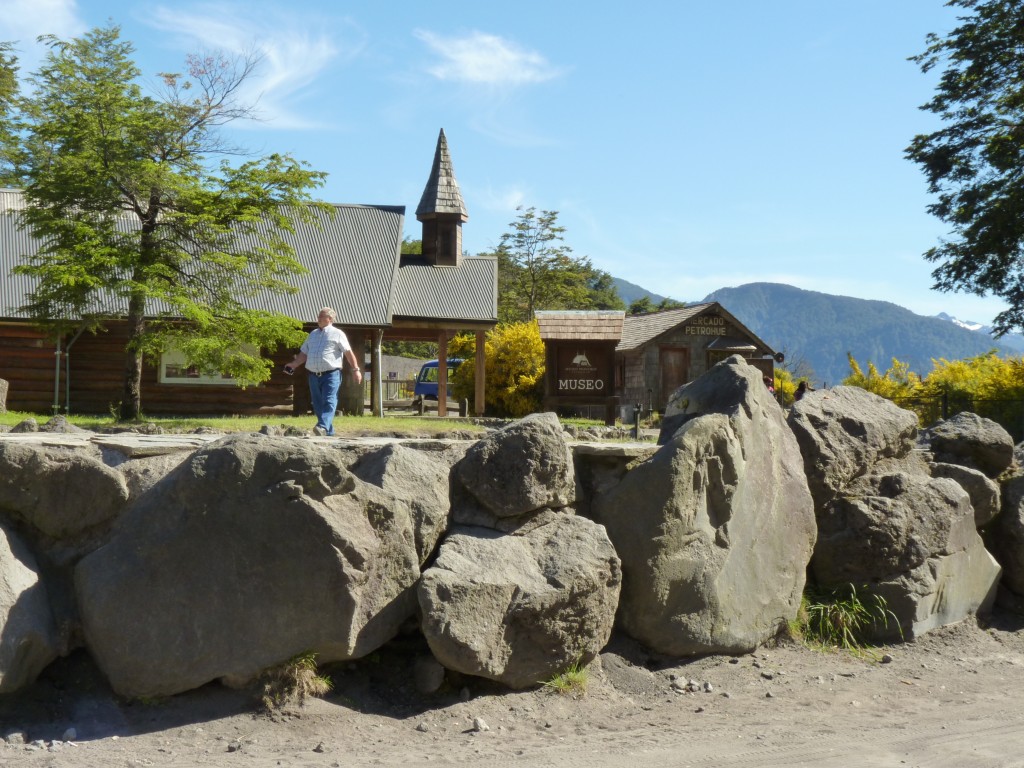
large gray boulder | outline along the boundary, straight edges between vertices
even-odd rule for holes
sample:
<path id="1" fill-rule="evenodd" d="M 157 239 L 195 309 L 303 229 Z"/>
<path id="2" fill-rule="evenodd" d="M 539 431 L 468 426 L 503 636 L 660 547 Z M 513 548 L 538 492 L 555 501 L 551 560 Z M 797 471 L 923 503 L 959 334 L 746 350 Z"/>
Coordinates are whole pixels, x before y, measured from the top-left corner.
<path id="1" fill-rule="evenodd" d="M 39 427 L 39 432 L 43 432 L 53 434 L 83 434 L 89 431 L 72 424 L 65 415 L 56 415 Z"/>
<path id="2" fill-rule="evenodd" d="M 1014 456 L 1014 443 L 1008 432 L 998 423 L 970 412 L 961 412 L 929 429 L 927 435 L 930 447 L 937 461 L 958 464 L 974 468 L 993 478 L 997 477 L 1012 464 Z"/>
<path id="3" fill-rule="evenodd" d="M 41 579 L 37 563 L 29 548 L 8 528 L 0 523 L 0 694 L 15 691 L 33 682 L 41 671 L 57 657 L 60 649 L 60 642 L 44 584 Z"/>
<path id="4" fill-rule="evenodd" d="M 917 416 L 872 393 L 852 386 L 811 392 L 794 406 L 788 420 L 799 441 L 815 503 L 819 535 L 810 568 L 816 582 L 824 588 L 844 588 L 851 584 L 861 592 L 882 596 L 893 616 L 887 626 L 877 625 L 873 633 L 877 639 L 908 638 L 987 609 L 993 601 L 1000 570 L 978 535 L 975 510 L 964 486 L 974 478 L 940 468 L 930 470 L 921 451 L 916 451 Z M 981 520 L 991 514 L 984 501 L 985 487 L 972 487 L 979 500 Z"/>
<path id="5" fill-rule="evenodd" d="M 424 634 L 435 657 L 448 669 L 498 681 L 512 688 L 528 687 L 548 679 L 575 661 L 590 662 L 606 643 L 612 630 L 621 581 L 620 562 L 602 526 L 571 514 L 544 512 L 513 533 L 503 534 L 487 528 L 457 527 L 444 539 L 436 563 L 423 574 L 418 590 Z"/>
<path id="6" fill-rule="evenodd" d="M 25 524 L 44 536 L 53 539 L 75 539 L 112 522 L 125 506 L 130 494 L 122 474 L 102 463 L 98 450 L 63 448 L 5 440 L 0 442 L 0 513 Z"/>
<path id="7" fill-rule="evenodd" d="M 572 453 L 556 415 L 552 413 L 541 413 L 528 416 L 488 435 L 471 447 L 453 469 L 454 482 L 463 490 L 489 513 L 498 519 L 517 517 L 547 509 L 560 509 L 572 504 L 575 498 L 575 477 Z"/>
<path id="8" fill-rule="evenodd" d="M 798 611 L 815 536 L 813 506 L 796 440 L 758 370 L 734 355 L 674 394 L 666 412 L 680 426 L 654 455 L 628 471 L 619 483 L 591 504 L 594 519 L 605 525 L 624 566 L 619 621 L 627 633 L 656 651 L 675 656 L 749 652 L 772 637 Z"/>
<path id="9" fill-rule="evenodd" d="M 194 688 L 216 678 L 241 683 L 301 652 L 314 652 L 321 663 L 354 658 L 369 653 L 393 637 L 402 623 L 413 615 L 419 566 L 409 505 L 352 476 L 329 448 L 307 441 L 256 435 L 228 436 L 200 450 L 126 510 L 109 542 L 83 559 L 75 570 L 75 583 L 87 647 L 117 693 L 135 697 L 167 695 Z"/>
<path id="10" fill-rule="evenodd" d="M 1000 508 L 1000 486 L 980 471 L 963 465 L 935 462 L 929 465 L 932 476 L 948 478 L 957 482 L 969 495 L 974 512 L 976 528 L 981 528 L 989 524 L 998 515 Z"/>
<path id="11" fill-rule="evenodd" d="M 988 546 L 1003 568 L 1002 585 L 1014 599 L 1007 602 L 1016 610 L 1024 609 L 1024 475 L 1016 475 L 1002 484 L 1002 510 L 986 533 L 985 538 Z"/>
<path id="12" fill-rule="evenodd" d="M 129 498 L 133 500 L 138 499 L 185 461 L 191 456 L 191 452 L 180 451 L 173 453 L 168 453 L 127 459 L 116 464 L 116 469 L 123 477 L 129 492 Z"/>
<path id="13" fill-rule="evenodd" d="M 0 413 L 5 413 L 7 409 L 6 408 L 7 397 L 9 389 L 9 382 L 4 379 L 0 379 Z"/>
<path id="14" fill-rule="evenodd" d="M 389 445 L 363 456 L 352 468 L 352 472 L 360 479 L 379 487 L 394 496 L 408 501 L 413 516 L 415 541 L 420 564 L 425 563 L 435 550 L 440 539 L 449 526 L 451 515 L 449 488 L 450 465 L 434 457 L 436 452 L 429 453 L 396 445 Z"/>
<path id="15" fill-rule="evenodd" d="M 851 584 L 867 592 L 882 596 L 891 615 L 888 625 L 878 624 L 870 634 L 877 639 L 912 639 L 935 627 L 951 624 L 991 607 L 1001 571 L 978 535 L 970 497 L 959 483 L 947 478 L 933 478 L 894 463 L 853 481 L 818 517 L 818 538 L 811 566 L 815 580 L 823 587 L 840 587 Z"/>
<path id="16" fill-rule="evenodd" d="M 918 424 L 917 414 L 900 408 L 890 401 L 858 387 L 840 386 L 830 389 L 812 391 L 793 405 L 788 417 L 789 425 L 795 435 L 805 462 L 808 483 L 817 507 L 821 508 L 854 479 L 868 473 L 875 464 L 882 459 L 907 456 L 914 447 Z"/>

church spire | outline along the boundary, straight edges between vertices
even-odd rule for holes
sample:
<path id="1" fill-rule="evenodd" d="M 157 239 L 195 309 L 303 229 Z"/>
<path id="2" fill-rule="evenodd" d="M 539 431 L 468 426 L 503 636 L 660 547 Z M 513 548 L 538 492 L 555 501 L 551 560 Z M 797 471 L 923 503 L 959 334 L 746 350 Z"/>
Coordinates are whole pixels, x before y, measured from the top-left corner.
<path id="1" fill-rule="evenodd" d="M 435 264 L 453 266 L 458 264 L 461 256 L 462 235 L 461 226 L 469 218 L 456 180 L 443 127 L 439 134 L 431 172 L 416 212 L 416 218 L 423 223 L 423 255 Z"/>

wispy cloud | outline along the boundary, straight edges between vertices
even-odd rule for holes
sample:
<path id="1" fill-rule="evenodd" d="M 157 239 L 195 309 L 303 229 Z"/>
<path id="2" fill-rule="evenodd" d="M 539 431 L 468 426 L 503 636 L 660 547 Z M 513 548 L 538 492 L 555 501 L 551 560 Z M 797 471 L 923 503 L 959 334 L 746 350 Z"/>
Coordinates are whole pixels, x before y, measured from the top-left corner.
<path id="1" fill-rule="evenodd" d="M 274 128 L 296 129 L 317 127 L 317 121 L 303 116 L 296 105 L 327 67 L 335 63 L 357 57 L 365 45 L 365 35 L 352 21 L 333 19 L 329 25 L 321 19 L 304 17 L 299 6 L 285 13 L 266 11 L 252 14 L 251 7 L 231 4 L 201 5 L 201 10 L 164 6 L 157 7 L 145 20 L 154 27 L 179 39 L 176 44 L 193 51 L 197 45 L 206 50 L 214 49 L 237 55 L 255 52 L 262 57 L 260 67 L 240 98 L 249 102 L 258 102 L 259 115 Z"/>
<path id="2" fill-rule="evenodd" d="M 4 0 L 0 14 L 0 40 L 16 43 L 22 72 L 33 71 L 42 59 L 45 49 L 34 41 L 39 35 L 52 34 L 64 39 L 84 33 L 88 26 L 80 16 L 76 0 Z"/>
<path id="3" fill-rule="evenodd" d="M 540 53 L 522 48 L 513 42 L 492 34 L 474 31 L 462 36 L 446 36 L 425 30 L 416 30 L 414 35 L 442 60 L 426 68 L 429 73 L 440 80 L 482 85 L 503 86 L 514 86 L 543 82 L 558 77 L 562 72 L 555 67 Z"/>
<path id="4" fill-rule="evenodd" d="M 525 188 L 517 185 L 508 185 L 501 188 L 487 187 L 477 191 L 478 203 L 486 210 L 491 212 L 506 213 L 513 216 L 518 206 L 525 205 L 529 193 Z"/>
<path id="5" fill-rule="evenodd" d="M 552 141 L 531 125 L 528 105 L 523 103 L 528 86 L 547 82 L 562 76 L 565 72 L 551 63 L 543 54 L 496 35 L 475 31 L 460 35 L 443 35 L 429 30 L 417 29 L 413 33 L 428 49 L 433 58 L 422 69 L 445 89 L 447 98 L 459 103 L 467 110 L 466 120 L 473 129 L 499 143 L 511 146 L 532 147 L 548 145 Z"/>

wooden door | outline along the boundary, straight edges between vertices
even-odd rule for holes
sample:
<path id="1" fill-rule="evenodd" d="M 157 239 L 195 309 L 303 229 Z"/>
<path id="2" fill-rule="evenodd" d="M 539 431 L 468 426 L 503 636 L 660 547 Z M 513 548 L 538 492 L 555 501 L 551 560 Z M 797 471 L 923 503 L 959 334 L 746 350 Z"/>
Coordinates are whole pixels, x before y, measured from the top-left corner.
<path id="1" fill-rule="evenodd" d="M 671 394 L 681 385 L 687 383 L 689 379 L 690 357 L 690 348 L 678 347 L 661 347 L 659 353 L 660 383 L 661 387 L 658 408 L 663 410 L 666 405 Z"/>

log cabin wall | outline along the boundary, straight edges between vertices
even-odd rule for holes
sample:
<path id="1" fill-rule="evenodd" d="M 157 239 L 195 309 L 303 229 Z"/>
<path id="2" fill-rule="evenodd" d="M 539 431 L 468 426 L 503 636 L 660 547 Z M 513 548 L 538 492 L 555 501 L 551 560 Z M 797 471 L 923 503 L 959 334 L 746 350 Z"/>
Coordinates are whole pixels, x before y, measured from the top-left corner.
<path id="1" fill-rule="evenodd" d="M 6 405 L 8 410 L 50 413 L 52 408 L 54 393 L 55 343 L 43 333 L 27 323 L 0 323 L 0 377 L 9 383 Z"/>
<path id="2" fill-rule="evenodd" d="M 152 415 L 220 415 L 224 414 L 255 415 L 273 412 L 278 409 L 281 414 L 291 414 L 294 378 L 283 373 L 283 364 L 292 358 L 293 350 L 284 350 L 273 356 L 273 368 L 271 379 L 263 384 L 244 388 L 231 384 L 226 385 L 161 383 L 157 361 L 144 360 L 141 399 L 142 413 Z M 108 413 L 122 398 L 127 333 L 126 324 L 113 322 L 106 333 L 82 335 L 71 349 L 71 411 L 75 413 Z"/>
<path id="3" fill-rule="evenodd" d="M 293 384 L 299 384 L 308 408 L 309 395 L 304 376 L 290 377 L 283 373 L 283 364 L 292 358 L 294 350 L 283 350 L 272 356 L 273 369 L 270 381 L 242 389 L 236 385 L 184 384 L 160 384 L 158 365 L 144 360 L 142 380 L 142 413 L 152 415 L 258 415 L 264 413 L 290 414 L 295 410 Z M 64 340 L 61 347 L 70 358 L 70 412 L 81 414 L 106 414 L 114 410 L 122 397 L 127 333 L 125 323 L 112 323 L 107 333 L 81 334 L 68 351 Z M 55 343 L 28 324 L 0 323 L 0 377 L 9 382 L 7 409 L 50 414 L 54 401 Z M 62 355 L 58 396 L 61 412 L 67 411 L 68 378 L 65 359 Z"/>
<path id="4" fill-rule="evenodd" d="M 302 415 L 311 412 L 311 401 L 304 368 L 292 377 L 283 373 L 283 365 L 291 360 L 296 350 L 289 347 L 270 356 L 273 366 L 270 380 L 258 386 L 244 388 L 234 385 L 161 383 L 156 361 L 144 360 L 142 380 L 142 412 L 151 416 L 178 415 Z M 115 410 L 122 396 L 127 328 L 123 322 L 112 322 L 105 333 L 82 333 L 67 349 L 71 335 L 62 339 L 58 396 L 59 412 L 67 412 L 69 399 L 71 413 L 104 415 Z M 53 413 L 56 354 L 56 343 L 30 323 L 0 322 L 0 379 L 8 380 L 7 410 L 44 414 Z M 368 330 L 359 328 L 345 328 L 358 360 L 364 361 Z M 359 385 L 350 394 L 352 412 L 362 412 L 363 386 Z M 68 358 L 70 362 L 70 388 L 67 373 Z M 304 330 L 309 331 L 316 326 L 308 323 Z"/>

